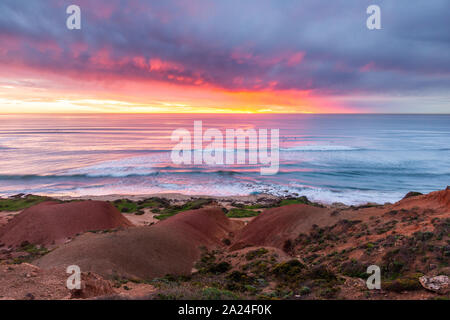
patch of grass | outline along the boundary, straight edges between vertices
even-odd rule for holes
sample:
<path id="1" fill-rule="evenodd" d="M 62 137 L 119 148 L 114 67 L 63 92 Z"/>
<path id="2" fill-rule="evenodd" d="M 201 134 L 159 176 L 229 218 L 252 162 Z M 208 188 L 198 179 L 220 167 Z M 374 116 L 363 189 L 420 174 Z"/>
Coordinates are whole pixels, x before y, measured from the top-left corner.
<path id="1" fill-rule="evenodd" d="M 113 202 L 113 204 L 120 212 L 125 213 L 133 213 L 137 211 L 137 204 L 134 202 L 128 199 L 118 199 Z"/>
<path id="2" fill-rule="evenodd" d="M 306 196 L 301 196 L 303 197 L 293 198 L 289 198 L 281 200 L 278 204 L 278 206 L 284 206 L 294 204 L 311 204 L 311 203 Z"/>
<path id="3" fill-rule="evenodd" d="M 155 216 L 156 219 L 163 220 L 168 218 L 181 212 L 192 210 L 200 209 L 201 208 L 205 205 L 211 204 L 213 200 L 209 199 L 197 199 L 195 200 L 186 202 L 185 204 L 181 205 L 172 206 L 168 207 L 161 211 L 161 214 Z"/>
<path id="4" fill-rule="evenodd" d="M 153 217 L 159 220 L 164 220 L 180 212 L 181 211 L 176 211 L 178 212 L 172 212 L 161 214 Z"/>
<path id="5" fill-rule="evenodd" d="M 40 247 L 30 244 L 26 244 L 25 246 L 21 247 L 21 250 L 30 254 L 35 255 L 41 255 L 47 253 L 48 253 L 48 249 L 47 249 L 44 247 Z"/>
<path id="6" fill-rule="evenodd" d="M 54 200 L 53 198 L 33 195 L 28 195 L 24 196 L 22 195 L 18 195 L 8 198 L 4 198 L 0 199 L 0 211 L 7 211 L 9 212 L 20 211 L 27 208 L 45 201 Z"/>
<path id="7" fill-rule="evenodd" d="M 170 207 L 170 201 L 166 199 L 156 197 L 152 197 L 144 200 L 141 200 L 137 202 L 138 209 L 151 208 L 166 208 Z"/>
<path id="8" fill-rule="evenodd" d="M 267 208 L 267 206 L 259 204 L 255 204 L 251 205 L 248 205 L 244 206 L 244 209 L 262 209 Z"/>
<path id="9" fill-rule="evenodd" d="M 233 208 L 231 209 L 230 209 L 227 215 L 230 218 L 244 218 L 258 216 L 260 212 L 248 209 L 242 208 Z"/>
<path id="10" fill-rule="evenodd" d="M 26 262 L 30 262 L 50 252 L 47 248 L 39 246 L 36 246 L 26 241 L 22 243 L 20 247 L 17 251 L 26 253 L 26 255 L 15 258 L 12 263 L 15 264 L 20 264 Z"/>
<path id="11" fill-rule="evenodd" d="M 136 215 L 140 215 L 144 214 L 143 209 L 148 208 L 152 208 L 152 212 L 158 210 L 162 207 L 162 208 L 166 208 L 170 207 L 170 202 L 167 200 L 162 198 L 152 197 L 153 198 L 148 198 L 144 200 L 134 201 L 127 199 L 118 199 L 112 202 L 112 203 L 120 212 L 125 213 L 135 213 Z"/>

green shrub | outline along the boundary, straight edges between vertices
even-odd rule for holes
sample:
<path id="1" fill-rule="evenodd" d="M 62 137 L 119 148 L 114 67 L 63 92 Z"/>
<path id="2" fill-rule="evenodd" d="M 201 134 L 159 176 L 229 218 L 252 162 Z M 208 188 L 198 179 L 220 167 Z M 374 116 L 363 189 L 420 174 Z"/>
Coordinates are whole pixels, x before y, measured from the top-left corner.
<path id="1" fill-rule="evenodd" d="M 286 262 L 280 263 L 274 266 L 275 267 L 271 270 L 273 274 L 279 277 L 286 278 L 298 276 L 305 268 L 305 266 L 299 261 L 295 259 Z"/>
<path id="2" fill-rule="evenodd" d="M 392 250 L 387 252 L 383 257 L 382 271 L 385 277 L 391 278 L 395 278 L 409 270 L 409 266 L 414 260 L 416 256 L 412 248 L 408 247 L 404 247 Z"/>
<path id="3" fill-rule="evenodd" d="M 332 281 L 337 280 L 337 277 L 333 271 L 322 265 L 314 267 L 313 267 L 308 274 L 309 277 L 313 279 L 321 279 L 329 281 Z"/>
<path id="4" fill-rule="evenodd" d="M 302 295 L 306 295 L 310 293 L 311 293 L 311 289 L 307 286 L 304 286 L 300 289 L 299 294 Z"/>
<path id="5" fill-rule="evenodd" d="M 205 300 L 232 300 L 239 299 L 239 296 L 238 296 L 232 292 L 227 290 L 221 290 L 217 288 L 210 287 L 202 290 L 201 294 L 201 298 Z"/>
<path id="6" fill-rule="evenodd" d="M 234 291 L 239 291 L 243 292 L 248 291 L 256 291 L 256 288 L 252 286 L 255 284 L 255 279 L 252 277 L 250 277 L 245 273 L 238 271 L 234 271 L 227 275 L 225 279 L 227 280 L 226 289 Z"/>
<path id="7" fill-rule="evenodd" d="M 210 265 L 207 269 L 207 272 L 215 274 L 221 274 L 226 272 L 230 270 L 231 268 L 231 267 L 230 263 L 226 262 L 221 262 L 219 263 Z"/>
<path id="8" fill-rule="evenodd" d="M 328 286 L 319 290 L 319 296 L 324 297 L 322 298 L 330 299 L 335 298 L 340 291 L 340 289 L 341 288 Z"/>
<path id="9" fill-rule="evenodd" d="M 369 276 L 366 272 L 367 268 L 361 263 L 355 260 L 350 260 L 352 261 L 345 262 L 341 265 L 340 272 L 346 276 L 362 278 L 364 279 L 368 277 Z"/>
<path id="10" fill-rule="evenodd" d="M 268 251 L 266 248 L 261 248 L 251 251 L 249 251 L 246 255 L 246 259 L 248 260 L 252 260 L 256 258 L 260 257 L 269 252 Z"/>
<path id="11" fill-rule="evenodd" d="M 422 275 L 423 274 L 415 274 L 393 280 L 387 281 L 382 282 L 382 288 L 387 291 L 399 292 L 406 291 L 411 291 L 418 290 L 422 289 L 419 279 Z"/>

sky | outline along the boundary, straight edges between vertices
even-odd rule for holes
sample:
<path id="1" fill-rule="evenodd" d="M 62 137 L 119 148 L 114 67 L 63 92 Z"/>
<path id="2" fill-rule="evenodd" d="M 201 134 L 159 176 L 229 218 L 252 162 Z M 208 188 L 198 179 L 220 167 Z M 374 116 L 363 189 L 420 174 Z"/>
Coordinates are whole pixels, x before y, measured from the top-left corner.
<path id="1" fill-rule="evenodd" d="M 35 112 L 131 112 L 198 112 L 349 113 L 450 113 L 450 0 L 419 1 L 399 0 L 103 0 L 0 0 L 0 113 Z M 76 3 L 81 9 L 81 30 L 68 30 L 66 7 Z M 381 30 L 368 30 L 366 8 L 373 3 L 381 8 Z"/>

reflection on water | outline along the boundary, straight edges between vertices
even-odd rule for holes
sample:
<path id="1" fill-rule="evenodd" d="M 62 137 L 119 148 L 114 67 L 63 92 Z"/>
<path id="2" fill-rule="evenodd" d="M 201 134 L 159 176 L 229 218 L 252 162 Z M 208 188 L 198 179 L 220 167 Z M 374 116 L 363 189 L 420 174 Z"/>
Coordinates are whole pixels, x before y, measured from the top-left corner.
<path id="1" fill-rule="evenodd" d="M 193 194 L 235 195 L 256 192 L 267 192 L 275 194 L 304 194 L 315 200 L 330 202 L 337 201 L 348 203 L 396 201 L 409 190 L 427 192 L 444 188 L 450 180 L 450 115 L 444 115 L 251 115 L 155 114 L 139 115 L 122 114 L 118 115 L 0 115 L 0 194 L 33 193 L 67 195 L 138 194 L 161 192 L 177 192 Z M 175 165 L 171 162 L 169 152 L 174 145 L 170 138 L 173 130 L 183 128 L 192 131 L 194 120 L 203 120 L 203 129 L 216 128 L 222 131 L 233 128 L 280 129 L 280 171 L 277 175 L 264 177 L 259 174 L 260 165 L 211 166 Z"/>

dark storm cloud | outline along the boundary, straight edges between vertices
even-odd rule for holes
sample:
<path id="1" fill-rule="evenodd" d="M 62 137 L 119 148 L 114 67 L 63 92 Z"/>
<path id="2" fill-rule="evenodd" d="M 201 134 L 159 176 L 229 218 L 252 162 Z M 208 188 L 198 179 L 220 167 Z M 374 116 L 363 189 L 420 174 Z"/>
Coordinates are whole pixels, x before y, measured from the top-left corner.
<path id="1" fill-rule="evenodd" d="M 118 0 L 76 1 L 82 10 L 82 31 L 70 31 L 65 28 L 65 8 L 74 1 L 56 1 L 2 0 L 0 4 L 0 63 L 5 64 L 16 64 L 58 72 L 66 72 L 75 77 L 123 77 L 202 85 L 207 84 L 230 90 L 248 90 L 281 89 L 310 90 L 325 94 L 345 94 L 355 92 L 376 94 L 390 92 L 405 94 L 419 90 L 445 92 L 450 88 L 450 18 L 450 0 L 419 1 L 351 0 L 320 1 L 316 0 L 232 0 L 122 1 Z M 366 7 L 371 4 L 379 4 L 382 10 L 382 30 L 371 31 L 366 28 Z"/>

